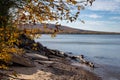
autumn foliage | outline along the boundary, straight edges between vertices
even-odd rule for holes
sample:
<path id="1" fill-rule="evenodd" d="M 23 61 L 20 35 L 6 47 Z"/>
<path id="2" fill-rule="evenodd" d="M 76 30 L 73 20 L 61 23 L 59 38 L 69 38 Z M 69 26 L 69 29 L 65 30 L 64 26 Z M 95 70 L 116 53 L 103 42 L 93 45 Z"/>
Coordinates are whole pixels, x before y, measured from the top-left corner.
<path id="1" fill-rule="evenodd" d="M 43 23 L 45 24 L 50 21 L 65 20 L 69 22 L 73 22 L 73 21 L 77 20 L 78 17 L 80 13 L 80 10 L 84 9 L 84 6 L 89 5 L 89 4 L 92 5 L 92 3 L 94 0 L 59 0 L 0 0 L 0 68 L 6 68 L 5 66 L 11 59 L 11 58 L 10 54 L 15 53 L 23 53 L 22 49 L 20 49 L 15 45 L 17 44 L 18 46 L 20 42 L 18 38 L 21 34 L 23 34 L 30 35 L 32 31 L 33 31 L 32 34 L 33 34 L 35 30 L 33 30 L 30 31 L 26 30 L 22 32 L 16 28 L 20 24 L 34 24 L 39 23 L 39 24 Z M 58 29 L 56 25 L 56 29 L 55 28 L 54 33 L 55 35 L 58 30 L 59 28 Z M 76 9 L 76 13 L 72 12 L 71 8 L 72 8 Z M 45 29 L 46 28 L 45 26 L 47 25 L 44 25 Z M 83 22 L 81 19 L 79 20 Z"/>

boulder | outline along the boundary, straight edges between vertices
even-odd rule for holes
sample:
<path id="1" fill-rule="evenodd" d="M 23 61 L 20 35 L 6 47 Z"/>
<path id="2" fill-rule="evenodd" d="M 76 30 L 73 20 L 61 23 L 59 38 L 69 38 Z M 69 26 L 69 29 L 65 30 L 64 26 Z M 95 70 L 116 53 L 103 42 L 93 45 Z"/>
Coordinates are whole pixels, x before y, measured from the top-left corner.
<path id="1" fill-rule="evenodd" d="M 12 59 L 11 57 L 11 62 L 15 63 L 28 67 L 35 67 L 35 65 L 33 61 L 29 58 L 23 55 L 19 55 L 19 54 L 12 53 L 11 55 Z"/>

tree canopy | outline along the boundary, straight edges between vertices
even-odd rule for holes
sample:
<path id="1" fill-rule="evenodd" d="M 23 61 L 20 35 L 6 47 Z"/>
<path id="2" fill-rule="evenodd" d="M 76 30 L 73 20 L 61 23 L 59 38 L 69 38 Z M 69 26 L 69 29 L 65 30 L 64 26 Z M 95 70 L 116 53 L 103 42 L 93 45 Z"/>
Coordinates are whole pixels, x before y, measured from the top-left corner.
<path id="1" fill-rule="evenodd" d="M 92 3 L 96 0 L 0 0 L 0 46 L 0 68 L 1 68 L 5 67 L 4 63 L 6 63 L 10 60 L 10 56 L 9 53 L 22 53 L 22 50 L 17 48 L 16 48 L 14 44 L 19 44 L 19 40 L 18 38 L 20 34 L 23 34 L 23 32 L 19 31 L 17 28 L 18 24 L 27 24 L 31 23 L 34 24 L 39 23 L 43 23 L 47 21 L 68 20 L 67 21 L 71 22 L 76 21 L 80 13 L 80 10 L 84 9 L 84 7 L 88 5 L 92 5 Z M 76 11 L 77 12 L 72 11 L 74 8 Z"/>

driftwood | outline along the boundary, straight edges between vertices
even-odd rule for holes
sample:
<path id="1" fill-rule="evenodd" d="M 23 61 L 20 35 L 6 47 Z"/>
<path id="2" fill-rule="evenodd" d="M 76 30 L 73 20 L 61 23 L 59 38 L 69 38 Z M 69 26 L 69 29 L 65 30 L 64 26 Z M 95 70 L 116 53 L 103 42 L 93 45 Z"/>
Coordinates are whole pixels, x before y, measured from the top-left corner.
<path id="1" fill-rule="evenodd" d="M 67 56 L 72 59 L 75 60 L 77 60 L 78 62 L 78 60 L 82 63 L 87 65 L 93 68 L 95 68 L 95 67 L 94 63 L 91 62 L 86 60 L 84 57 L 84 55 L 76 56 L 72 55 L 68 53 L 67 52 Z"/>
<path id="2" fill-rule="evenodd" d="M 29 57 L 34 60 L 49 60 L 47 56 L 44 56 L 40 54 L 32 53 L 25 53 L 26 56 Z"/>
<path id="3" fill-rule="evenodd" d="M 42 65 L 47 64 L 51 64 L 55 62 L 51 61 L 44 61 L 36 60 L 34 61 L 39 63 L 40 64 L 44 64 Z"/>
<path id="4" fill-rule="evenodd" d="M 95 67 L 93 63 L 89 61 L 85 60 L 84 55 L 79 55 L 81 56 L 77 56 L 78 60 L 79 58 L 81 62 L 87 65 L 88 65 L 93 68 Z"/>

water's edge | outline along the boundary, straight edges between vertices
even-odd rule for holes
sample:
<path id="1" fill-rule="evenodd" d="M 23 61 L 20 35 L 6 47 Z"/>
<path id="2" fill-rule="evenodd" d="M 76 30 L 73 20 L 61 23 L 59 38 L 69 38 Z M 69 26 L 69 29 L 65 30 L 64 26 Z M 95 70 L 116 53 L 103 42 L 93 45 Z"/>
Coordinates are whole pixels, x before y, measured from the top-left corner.
<path id="1" fill-rule="evenodd" d="M 53 39 L 49 37 L 51 36 L 46 35 L 42 35 L 44 36 L 38 39 L 35 39 L 35 41 L 39 42 L 48 47 L 48 48 L 62 50 L 60 51 L 67 52 L 71 52 L 75 55 L 79 55 L 82 54 L 86 56 L 88 58 L 95 63 L 98 68 L 93 69 L 95 70 L 85 67 L 86 66 L 81 66 L 87 69 L 92 72 L 93 72 L 103 78 L 103 80 L 120 80 L 120 63 L 119 65 L 120 59 L 120 53 L 119 55 L 120 47 L 120 35 L 59 35 L 55 38 Z M 75 65 L 79 66 L 79 64 L 72 64 Z"/>

